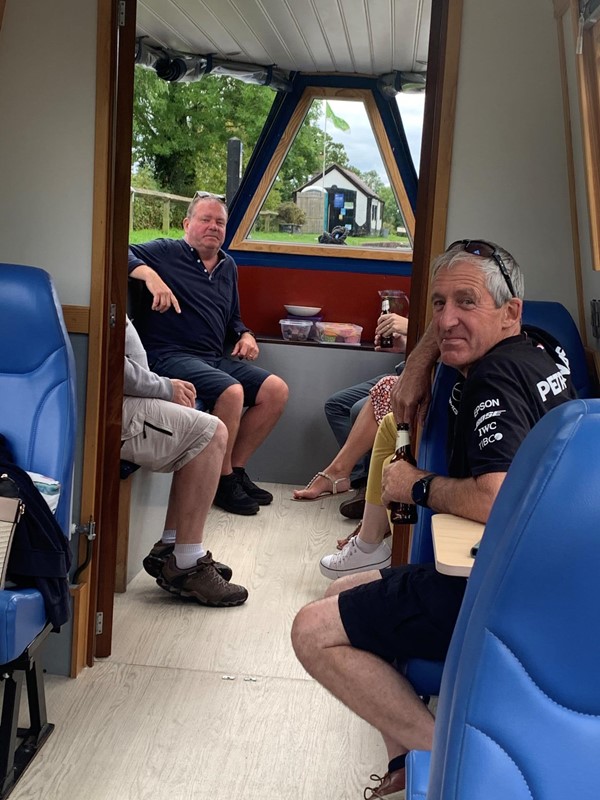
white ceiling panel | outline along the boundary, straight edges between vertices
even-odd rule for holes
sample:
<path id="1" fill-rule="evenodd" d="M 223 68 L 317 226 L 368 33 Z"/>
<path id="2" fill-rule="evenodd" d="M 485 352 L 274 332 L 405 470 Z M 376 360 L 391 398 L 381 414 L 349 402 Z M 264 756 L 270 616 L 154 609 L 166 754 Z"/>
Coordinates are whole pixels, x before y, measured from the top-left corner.
<path id="1" fill-rule="evenodd" d="M 213 54 L 223 58 L 306 72 L 332 72 L 377 75 L 397 69 L 408 71 L 423 69 L 419 62 L 426 61 L 431 0 L 138 0 L 138 34 L 148 37 L 148 42 L 170 49 L 202 55 Z"/>

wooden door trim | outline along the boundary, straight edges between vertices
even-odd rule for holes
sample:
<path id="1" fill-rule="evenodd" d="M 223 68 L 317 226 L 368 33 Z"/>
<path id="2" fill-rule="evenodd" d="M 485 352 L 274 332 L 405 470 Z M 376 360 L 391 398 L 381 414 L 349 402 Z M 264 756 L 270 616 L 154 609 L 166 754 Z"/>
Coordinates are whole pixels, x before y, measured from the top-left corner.
<path id="1" fill-rule="evenodd" d="M 104 351 L 104 450 L 102 463 L 100 534 L 97 539 L 97 550 L 95 590 L 96 610 L 102 612 L 103 628 L 101 633 L 96 633 L 94 616 L 90 617 L 90 640 L 93 634 L 93 656 L 98 657 L 110 656 L 112 644 L 112 630 L 119 522 L 120 462 L 125 324 L 127 292 L 127 261 L 129 230 L 129 208 L 133 115 L 133 94 L 135 59 L 136 0 L 125 0 L 124 24 L 119 27 L 111 86 L 111 122 L 109 148 L 108 228 L 106 234 L 108 260 L 105 284 L 107 298 L 105 328 L 107 335 L 107 345 Z M 114 310 L 114 326 L 107 323 L 110 305 Z M 115 12 L 118 5 L 113 3 Z"/>
<path id="2" fill-rule="evenodd" d="M 445 246 L 455 113 L 463 6 L 462 0 L 442 0 L 432 4 L 432 12 L 427 69 L 427 84 L 417 200 L 416 220 L 410 302 L 411 310 L 408 329 L 407 353 L 411 351 L 426 329 L 429 318 L 428 296 L 429 292 L 429 268 L 432 256 L 442 252 Z"/>
<path id="3" fill-rule="evenodd" d="M 131 139 L 127 135 L 127 125 L 131 131 L 135 30 L 135 0 L 126 0 L 126 26 L 119 28 L 117 14 L 119 5 L 110 0 L 98 0 L 96 79 L 96 106 L 90 307 L 68 307 L 71 332 L 88 333 L 88 360 L 80 523 L 96 521 L 96 537 L 92 559 L 74 590 L 74 632 L 71 659 L 71 675 L 76 676 L 84 666 L 91 666 L 96 655 L 110 654 L 116 548 L 114 537 L 118 522 L 119 458 L 120 446 L 126 293 L 126 270 Z M 116 82 L 120 70 L 126 70 L 129 64 L 131 91 L 118 98 Z M 105 621 L 103 639 L 96 635 L 96 612 L 101 610 Z M 127 123 L 124 130 L 118 126 L 119 112 L 124 103 L 127 108 Z M 111 306 L 114 306 L 114 327 L 111 322 Z"/>

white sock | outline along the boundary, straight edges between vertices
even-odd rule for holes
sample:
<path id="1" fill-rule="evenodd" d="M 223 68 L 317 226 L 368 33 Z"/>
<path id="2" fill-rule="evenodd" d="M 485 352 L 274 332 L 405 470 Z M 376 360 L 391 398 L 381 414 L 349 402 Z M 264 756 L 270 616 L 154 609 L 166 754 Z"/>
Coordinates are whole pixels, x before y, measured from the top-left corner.
<path id="1" fill-rule="evenodd" d="M 376 551 L 381 543 L 375 543 L 375 544 L 364 541 L 359 534 L 355 539 L 356 545 L 360 551 L 366 554 L 370 554 Z"/>
<path id="2" fill-rule="evenodd" d="M 164 529 L 163 534 L 162 532 L 161 540 L 163 544 L 174 544 L 176 539 L 176 529 Z"/>
<path id="3" fill-rule="evenodd" d="M 196 544 L 175 544 L 174 553 L 176 564 L 179 569 L 188 569 L 196 565 L 197 560 L 207 554 L 201 542 Z"/>

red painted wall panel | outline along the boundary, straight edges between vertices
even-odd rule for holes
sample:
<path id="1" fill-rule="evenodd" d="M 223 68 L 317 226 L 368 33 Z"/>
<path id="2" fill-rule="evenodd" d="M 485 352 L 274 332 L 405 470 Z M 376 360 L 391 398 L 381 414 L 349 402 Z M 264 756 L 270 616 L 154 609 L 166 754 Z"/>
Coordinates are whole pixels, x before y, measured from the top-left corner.
<path id="1" fill-rule="evenodd" d="M 281 336 L 279 321 L 287 315 L 283 304 L 290 304 L 321 307 L 324 320 L 332 322 L 351 322 L 363 326 L 362 341 L 373 341 L 375 324 L 380 312 L 379 289 L 399 289 L 410 295 L 410 277 L 399 276 L 346 273 L 337 271 L 302 270 L 271 267 L 239 266 L 239 286 L 242 317 L 247 326 L 258 334 L 272 336 Z"/>

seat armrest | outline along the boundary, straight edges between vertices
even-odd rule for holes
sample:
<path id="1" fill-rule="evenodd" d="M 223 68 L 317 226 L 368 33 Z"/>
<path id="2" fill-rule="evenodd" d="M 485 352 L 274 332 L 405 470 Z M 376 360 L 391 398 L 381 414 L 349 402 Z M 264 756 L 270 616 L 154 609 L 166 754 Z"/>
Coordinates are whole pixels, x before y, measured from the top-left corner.
<path id="1" fill-rule="evenodd" d="M 431 751 L 410 751 L 407 757 L 406 764 L 406 800 L 421 800 L 426 798 L 429 780 L 429 772 L 431 755 Z"/>

